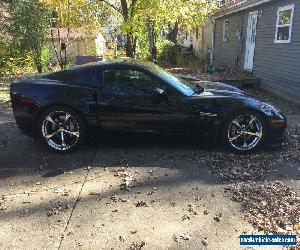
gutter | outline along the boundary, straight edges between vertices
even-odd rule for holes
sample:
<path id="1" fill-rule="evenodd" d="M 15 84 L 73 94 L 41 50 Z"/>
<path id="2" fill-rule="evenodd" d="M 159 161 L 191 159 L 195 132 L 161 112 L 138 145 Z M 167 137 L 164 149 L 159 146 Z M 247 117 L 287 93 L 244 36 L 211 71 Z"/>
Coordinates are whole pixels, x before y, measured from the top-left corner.
<path id="1" fill-rule="evenodd" d="M 229 15 L 240 11 L 243 10 L 250 8 L 266 3 L 273 1 L 274 0 L 263 0 L 250 4 L 244 6 L 240 6 L 247 2 L 247 0 L 242 2 L 241 2 L 233 6 L 232 5 L 233 10 L 229 11 L 224 10 L 224 13 L 218 14 L 212 17 L 212 19 L 217 19 L 221 17 Z"/>

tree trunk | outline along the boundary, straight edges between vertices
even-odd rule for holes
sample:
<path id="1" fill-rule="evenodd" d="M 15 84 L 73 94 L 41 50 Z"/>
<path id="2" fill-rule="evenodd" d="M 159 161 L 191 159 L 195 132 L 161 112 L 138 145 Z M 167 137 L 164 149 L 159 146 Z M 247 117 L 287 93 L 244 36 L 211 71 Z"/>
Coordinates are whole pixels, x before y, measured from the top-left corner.
<path id="1" fill-rule="evenodd" d="M 155 25 L 153 21 L 152 21 L 148 18 L 146 22 L 146 25 L 148 34 L 149 46 L 149 51 L 153 62 L 154 60 L 154 63 L 157 59 L 157 51 L 156 40 Z"/>
<path id="2" fill-rule="evenodd" d="M 135 55 L 135 40 L 130 32 L 127 32 L 127 36 L 126 51 L 126 56 L 128 57 L 132 57 L 132 59 Z M 129 15 L 133 15 L 136 2 L 136 0 L 132 0 L 131 8 L 131 12 L 129 13 L 128 9 L 127 0 L 120 0 L 121 2 L 122 15 L 123 15 L 124 22 L 127 22 L 129 19 Z"/>
<path id="3" fill-rule="evenodd" d="M 178 22 L 176 22 L 174 27 L 172 31 L 171 32 L 170 36 L 170 40 L 173 44 L 173 45 L 170 52 L 170 63 L 172 64 L 176 64 L 177 62 L 176 57 L 177 59 L 177 41 L 178 33 L 179 29 Z"/>
<path id="4" fill-rule="evenodd" d="M 38 73 L 42 73 L 42 60 L 41 58 L 42 48 L 39 44 L 38 42 L 31 44 L 33 45 L 32 50 L 33 56 L 33 60 L 36 68 L 38 72 Z"/>
<path id="5" fill-rule="evenodd" d="M 131 57 L 133 58 L 135 53 L 134 52 L 134 45 L 132 40 L 133 40 L 129 34 L 127 34 L 127 38 L 126 49 L 126 55 L 127 57 Z"/>
<path id="6" fill-rule="evenodd" d="M 40 65 L 36 65 L 38 73 L 42 73 L 42 65 L 38 64 Z"/>
<path id="7" fill-rule="evenodd" d="M 170 38 L 170 42 L 171 40 L 174 44 L 175 45 L 177 44 L 177 40 L 178 34 L 179 29 L 178 22 L 176 22 L 174 27 L 172 31 L 171 30 Z"/>
<path id="8" fill-rule="evenodd" d="M 38 73 L 42 73 L 42 66 L 41 59 L 37 57 L 35 56 L 37 55 L 34 55 L 35 59 L 34 57 L 34 63 L 36 68 L 38 72 Z"/>

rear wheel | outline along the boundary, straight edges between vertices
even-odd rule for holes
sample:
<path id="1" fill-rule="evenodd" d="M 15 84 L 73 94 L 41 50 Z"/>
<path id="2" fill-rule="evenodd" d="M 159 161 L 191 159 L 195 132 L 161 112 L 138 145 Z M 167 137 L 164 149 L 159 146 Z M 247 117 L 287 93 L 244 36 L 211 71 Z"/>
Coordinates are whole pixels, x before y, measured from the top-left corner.
<path id="1" fill-rule="evenodd" d="M 261 148 L 264 143 L 266 136 L 266 127 L 265 122 L 262 116 L 258 113 L 254 111 L 248 110 L 250 111 L 242 111 L 238 112 L 230 117 L 225 124 L 222 130 L 222 139 L 226 147 L 235 152 L 242 153 L 248 153 L 256 151 Z"/>
<path id="2" fill-rule="evenodd" d="M 66 107 L 61 106 L 57 106 L 48 109 L 41 115 L 38 121 L 38 130 L 39 136 L 44 143 L 51 149 L 57 152 L 69 152 L 75 149 L 84 141 L 85 137 L 85 125 L 81 117 L 75 112 L 71 109 Z"/>

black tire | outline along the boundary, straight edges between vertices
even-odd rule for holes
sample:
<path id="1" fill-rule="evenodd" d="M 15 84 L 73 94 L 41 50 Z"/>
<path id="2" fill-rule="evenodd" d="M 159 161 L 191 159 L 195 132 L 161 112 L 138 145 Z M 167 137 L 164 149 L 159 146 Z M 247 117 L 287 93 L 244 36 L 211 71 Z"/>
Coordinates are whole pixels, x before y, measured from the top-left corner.
<path id="1" fill-rule="evenodd" d="M 259 150 L 264 145 L 266 138 L 267 129 L 266 128 L 266 123 L 264 117 L 259 113 L 255 111 L 251 110 L 241 110 L 230 116 L 225 122 L 221 130 L 220 139 L 224 146 L 231 151 L 241 154 L 245 154 L 252 153 Z M 242 117 L 248 118 L 251 120 L 253 116 L 256 119 L 250 127 L 246 131 L 245 125 L 241 123 L 242 124 L 237 123 L 242 126 L 241 130 L 236 124 L 238 118 L 240 121 Z M 249 144 L 246 148 L 245 146 L 245 137 L 248 138 Z M 232 144 L 243 144 L 243 146 L 238 146 Z M 250 126 L 245 121 L 246 127 Z M 256 135 L 250 135 L 245 133 L 251 133 Z M 232 135 L 233 132 L 236 132 L 235 136 Z"/>
<path id="2" fill-rule="evenodd" d="M 40 141 L 44 144 L 51 150 L 60 153 L 68 153 L 75 150 L 84 143 L 86 136 L 86 127 L 85 123 L 79 114 L 72 109 L 64 106 L 54 106 L 45 110 L 39 117 L 37 123 L 37 134 Z M 61 137 L 61 143 L 59 148 L 59 135 L 63 134 Z M 51 135 L 47 134 L 49 130 L 53 130 Z M 61 117 L 65 116 L 65 121 L 61 121 Z M 56 117 L 57 115 L 57 120 L 52 120 Z M 51 136 L 48 140 L 46 136 Z M 56 130 L 61 132 L 56 133 Z"/>

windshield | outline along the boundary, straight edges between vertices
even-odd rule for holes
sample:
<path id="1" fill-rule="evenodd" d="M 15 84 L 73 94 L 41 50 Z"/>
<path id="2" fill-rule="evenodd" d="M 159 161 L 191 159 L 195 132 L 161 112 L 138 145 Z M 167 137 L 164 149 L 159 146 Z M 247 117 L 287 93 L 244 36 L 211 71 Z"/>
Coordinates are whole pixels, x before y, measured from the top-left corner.
<path id="1" fill-rule="evenodd" d="M 154 73 L 164 80 L 179 91 L 183 94 L 187 96 L 191 96 L 200 91 L 199 90 L 195 85 L 194 85 L 183 79 L 172 74 L 168 72 L 156 65 L 154 68 L 151 64 L 151 69 L 155 71 Z"/>

